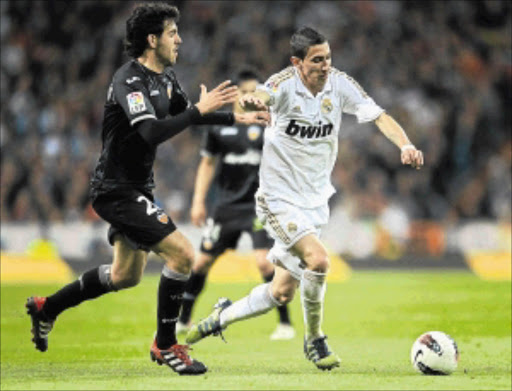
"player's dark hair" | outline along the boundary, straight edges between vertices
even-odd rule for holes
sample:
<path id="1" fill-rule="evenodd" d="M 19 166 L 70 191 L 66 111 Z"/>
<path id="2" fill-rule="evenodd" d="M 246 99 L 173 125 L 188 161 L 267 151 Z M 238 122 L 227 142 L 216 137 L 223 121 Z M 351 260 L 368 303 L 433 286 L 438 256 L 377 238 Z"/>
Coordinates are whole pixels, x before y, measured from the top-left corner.
<path id="1" fill-rule="evenodd" d="M 290 40 L 291 50 L 291 55 L 299 58 L 304 59 L 310 47 L 316 45 L 325 43 L 327 40 L 325 36 L 313 29 L 309 27 L 303 27 L 294 33 Z"/>
<path id="2" fill-rule="evenodd" d="M 155 3 L 141 4 L 135 8 L 126 23 L 126 36 L 124 42 L 125 50 L 130 57 L 136 58 L 141 56 L 148 45 L 147 37 L 150 33 L 159 36 L 163 33 L 165 21 L 171 19 L 177 24 L 180 16 L 179 10 L 174 6 L 164 3 Z"/>
<path id="3" fill-rule="evenodd" d="M 261 77 L 257 70 L 255 68 L 248 66 L 244 66 L 237 71 L 234 81 L 235 84 L 239 84 L 244 81 L 251 80 L 256 80 L 259 82 L 261 81 Z"/>

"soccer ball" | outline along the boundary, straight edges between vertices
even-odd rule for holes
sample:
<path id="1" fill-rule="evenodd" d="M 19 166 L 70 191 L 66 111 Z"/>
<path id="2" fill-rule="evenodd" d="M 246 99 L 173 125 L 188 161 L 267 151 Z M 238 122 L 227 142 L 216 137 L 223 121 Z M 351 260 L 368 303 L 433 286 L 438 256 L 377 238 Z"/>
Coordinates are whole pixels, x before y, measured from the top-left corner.
<path id="1" fill-rule="evenodd" d="M 414 368 L 419 372 L 428 375 L 448 375 L 455 371 L 457 367 L 459 356 L 458 348 L 456 342 L 448 335 L 439 331 L 433 331 L 422 334 L 415 342 L 412 347 L 410 355 L 411 362 Z"/>

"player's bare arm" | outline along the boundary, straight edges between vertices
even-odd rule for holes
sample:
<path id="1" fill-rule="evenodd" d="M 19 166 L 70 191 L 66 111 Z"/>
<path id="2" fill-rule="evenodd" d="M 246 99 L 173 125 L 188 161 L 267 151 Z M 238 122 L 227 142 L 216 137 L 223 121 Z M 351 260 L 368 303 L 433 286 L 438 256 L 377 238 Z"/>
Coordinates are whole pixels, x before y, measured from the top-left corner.
<path id="1" fill-rule="evenodd" d="M 198 169 L 195 184 L 193 200 L 191 210 L 191 220 L 194 225 L 199 226 L 204 225 L 207 213 L 205 200 L 213 178 L 215 170 L 215 158 L 211 156 L 204 156 L 201 160 Z"/>
<path id="2" fill-rule="evenodd" d="M 408 164 L 419 170 L 424 163 L 423 153 L 412 144 L 402 127 L 389 115 L 383 112 L 375 121 L 375 123 L 381 132 L 390 140 L 401 149 L 401 158 L 402 164 Z"/>

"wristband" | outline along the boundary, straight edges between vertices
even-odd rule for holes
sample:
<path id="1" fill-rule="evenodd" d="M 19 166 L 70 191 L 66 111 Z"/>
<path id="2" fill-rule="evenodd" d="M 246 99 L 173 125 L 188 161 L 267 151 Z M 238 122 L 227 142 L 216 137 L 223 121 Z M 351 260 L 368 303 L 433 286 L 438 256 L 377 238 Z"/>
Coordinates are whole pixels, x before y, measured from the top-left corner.
<path id="1" fill-rule="evenodd" d="M 416 150 L 416 147 L 412 144 L 407 144 L 401 147 L 401 151 L 403 152 L 408 149 Z"/>

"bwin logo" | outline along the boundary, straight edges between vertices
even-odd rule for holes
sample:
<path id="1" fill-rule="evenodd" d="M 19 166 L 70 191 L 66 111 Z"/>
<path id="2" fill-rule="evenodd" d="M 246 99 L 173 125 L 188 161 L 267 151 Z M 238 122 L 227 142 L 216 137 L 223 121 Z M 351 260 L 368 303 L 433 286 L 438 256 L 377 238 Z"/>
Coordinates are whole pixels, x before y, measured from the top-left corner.
<path id="1" fill-rule="evenodd" d="M 322 125 L 320 121 L 317 126 L 301 126 L 297 124 L 295 120 L 291 120 L 288 126 L 285 131 L 285 133 L 291 136 L 299 136 L 302 138 L 315 138 L 326 137 L 332 133 L 333 125 L 329 124 Z"/>

